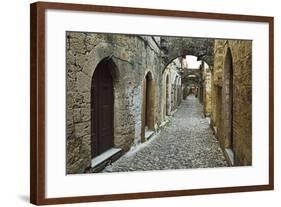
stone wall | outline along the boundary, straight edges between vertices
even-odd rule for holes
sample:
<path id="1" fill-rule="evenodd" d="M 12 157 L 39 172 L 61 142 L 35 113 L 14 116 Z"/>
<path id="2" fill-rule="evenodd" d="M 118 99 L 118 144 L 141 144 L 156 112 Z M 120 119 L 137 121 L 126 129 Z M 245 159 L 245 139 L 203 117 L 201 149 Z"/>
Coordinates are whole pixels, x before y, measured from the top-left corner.
<path id="1" fill-rule="evenodd" d="M 177 59 L 173 61 L 164 69 L 162 77 L 162 106 L 161 104 L 162 112 L 162 121 L 165 121 L 167 117 L 165 116 L 170 115 L 171 115 L 180 103 L 181 101 L 182 92 L 181 85 L 181 76 L 179 73 L 180 65 L 180 63 Z"/>
<path id="2" fill-rule="evenodd" d="M 155 132 L 167 119 L 166 115 L 171 115 L 180 103 L 182 96 L 186 97 L 191 88 L 202 103 L 205 115 L 211 115 L 211 124 L 223 149 L 231 149 L 234 154 L 234 165 L 251 165 L 252 160 L 251 155 L 252 130 L 251 121 L 251 99 L 252 93 L 251 84 L 251 58 L 252 41 L 220 40 L 204 40 L 193 38 L 180 38 L 109 34 L 105 34 L 78 32 L 66 32 L 66 130 L 67 164 L 66 170 L 68 174 L 75 173 L 84 173 L 91 163 L 92 157 L 91 150 L 91 90 L 92 78 L 99 63 L 105 60 L 110 62 L 112 66 L 113 90 L 114 147 L 121 148 L 123 153 L 139 143 L 146 141 L 144 119 L 148 122 L 147 129 Z M 188 69 L 188 63 L 182 65 L 183 55 L 196 53 L 199 59 L 207 58 L 211 64 L 209 69 Z M 188 45 L 193 46 L 198 45 L 191 51 L 185 49 Z M 145 94 L 150 86 L 152 89 L 148 98 Z M 233 137 L 233 143 L 230 138 L 232 127 Z M 145 111 L 145 104 L 149 105 L 149 110 Z M 148 117 L 147 121 L 144 117 Z"/>
<path id="3" fill-rule="evenodd" d="M 231 149 L 234 154 L 234 165 L 251 165 L 252 161 L 252 97 L 252 41 L 236 40 L 215 40 L 214 53 L 214 68 L 212 72 L 212 82 L 211 87 L 213 87 L 212 94 L 212 104 L 211 123 L 220 142 L 222 147 L 225 149 Z M 232 126 L 233 139 L 232 143 L 230 139 L 231 128 Z M 232 98 L 232 114 L 229 105 Z M 233 82 L 231 90 L 230 84 L 231 80 Z"/>
<path id="4" fill-rule="evenodd" d="M 212 93 L 211 82 L 211 73 L 210 69 L 204 69 L 203 76 L 203 108 L 205 116 L 210 116 L 210 115 L 212 111 L 212 101 L 211 97 Z"/>
<path id="5" fill-rule="evenodd" d="M 151 72 L 155 86 L 154 108 L 155 108 L 154 116 L 156 128 L 161 122 L 161 104 L 160 102 L 162 81 L 161 72 L 161 59 L 160 50 L 157 45 L 158 40 L 151 37 L 144 37 L 131 35 L 103 34 L 76 32 L 66 32 L 67 43 L 66 54 L 66 74 L 67 90 L 66 113 L 67 165 L 66 169 L 67 173 L 84 173 L 86 168 L 90 166 L 91 160 L 91 119 L 90 114 L 91 106 L 90 102 L 91 98 L 91 82 L 95 69 L 100 62 L 106 58 L 112 60 L 115 66 L 113 77 L 114 97 L 114 146 L 120 148 L 126 151 L 133 145 L 141 142 L 141 109 L 143 80 L 147 72 Z"/>

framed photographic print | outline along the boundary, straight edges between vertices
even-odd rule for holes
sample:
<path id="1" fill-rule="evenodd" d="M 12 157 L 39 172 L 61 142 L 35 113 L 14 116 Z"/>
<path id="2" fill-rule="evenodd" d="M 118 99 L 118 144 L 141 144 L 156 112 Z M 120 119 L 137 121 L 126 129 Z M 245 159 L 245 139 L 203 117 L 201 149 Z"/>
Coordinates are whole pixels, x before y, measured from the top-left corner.
<path id="1" fill-rule="evenodd" d="M 274 189 L 273 150 L 273 17 L 166 10 L 41 2 L 31 4 L 30 62 L 31 96 L 30 102 L 31 134 L 30 152 L 31 166 L 30 180 L 31 202 L 38 205 L 176 196 L 267 190 Z"/>

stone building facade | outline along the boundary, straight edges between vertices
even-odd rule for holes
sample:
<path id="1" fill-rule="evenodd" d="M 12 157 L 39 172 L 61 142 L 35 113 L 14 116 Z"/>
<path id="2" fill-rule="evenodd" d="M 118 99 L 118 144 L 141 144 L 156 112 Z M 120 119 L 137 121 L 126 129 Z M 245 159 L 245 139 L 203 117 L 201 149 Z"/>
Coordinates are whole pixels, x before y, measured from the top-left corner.
<path id="1" fill-rule="evenodd" d="M 225 156 L 235 165 L 251 165 L 251 41 L 243 41 L 166 37 L 74 32 L 66 32 L 66 161 L 66 173 L 70 174 L 100 171 L 106 165 L 114 161 L 129 150 L 148 140 L 165 126 L 171 116 L 190 92 L 196 95 L 202 104 L 204 116 L 211 116 L 211 125 L 222 147 L 225 151 Z M 190 69 L 185 59 L 186 55 L 196 55 L 202 63 L 198 69 Z M 209 64 L 206 69 L 204 60 Z"/>
<path id="2" fill-rule="evenodd" d="M 175 65 L 172 64 L 162 73 L 163 68 L 159 37 L 128 35 L 104 34 L 73 32 L 67 32 L 66 52 L 67 96 L 66 108 L 67 112 L 66 128 L 67 140 L 67 165 L 66 170 L 68 174 L 75 173 L 84 173 L 89 168 L 99 164 L 94 158 L 103 153 L 109 151 L 108 157 L 118 153 L 121 154 L 127 151 L 133 146 L 145 141 L 155 133 L 159 128 L 164 120 L 163 116 L 162 93 L 165 93 L 163 87 L 168 89 L 166 104 L 167 116 L 177 107 L 176 100 L 177 102 L 181 82 Z M 98 144 L 96 138 L 95 130 L 101 135 L 113 137 L 113 140 L 107 140 L 103 143 Z M 102 120 L 104 116 L 100 115 L 102 113 L 112 113 L 112 120 Z M 164 75 L 168 81 L 162 87 Z M 112 96 L 109 101 L 102 97 L 109 97 Z"/>
<path id="3" fill-rule="evenodd" d="M 162 106 L 163 116 L 163 118 L 165 113 L 167 117 L 172 114 L 173 114 L 179 105 L 181 101 L 182 92 L 181 85 L 181 78 L 180 71 L 181 67 L 180 63 L 178 59 L 176 59 L 170 63 L 165 69 L 163 72 L 162 81 L 163 79 L 162 88 L 163 86 L 162 99 Z"/>
<path id="4" fill-rule="evenodd" d="M 212 85 L 211 80 L 211 70 L 207 65 L 206 63 L 202 61 L 200 67 L 201 72 L 202 76 L 202 81 L 201 85 L 202 97 L 203 111 L 204 115 L 208 117 L 211 115 L 212 109 L 212 99 L 211 95 L 212 90 L 211 85 Z"/>
<path id="5" fill-rule="evenodd" d="M 212 71 L 212 101 L 211 124 L 229 160 L 232 164 L 237 166 L 246 165 L 251 165 L 252 161 L 252 102 L 252 42 L 244 40 L 215 40 L 214 53 L 214 68 Z"/>

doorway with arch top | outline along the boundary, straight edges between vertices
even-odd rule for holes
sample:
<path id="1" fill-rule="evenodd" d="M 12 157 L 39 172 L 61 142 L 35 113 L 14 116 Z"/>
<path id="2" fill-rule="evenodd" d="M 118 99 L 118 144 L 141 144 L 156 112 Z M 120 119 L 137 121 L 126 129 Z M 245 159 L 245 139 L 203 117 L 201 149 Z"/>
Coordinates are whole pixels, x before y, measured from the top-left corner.
<path id="1" fill-rule="evenodd" d="M 154 128 L 154 112 L 155 108 L 154 104 L 155 102 L 154 86 L 154 82 L 153 77 L 151 72 L 150 71 L 146 73 L 146 74 L 143 81 L 143 86 L 142 113 L 142 132 L 141 141 L 144 142 L 152 135 L 155 129 Z"/>
<path id="2" fill-rule="evenodd" d="M 92 158 L 97 156 L 108 150 L 114 146 L 114 132 L 113 128 L 114 104 L 114 100 L 113 79 L 112 72 L 114 69 L 112 60 L 103 59 L 97 66 L 92 77 L 91 90 L 91 154 Z"/>

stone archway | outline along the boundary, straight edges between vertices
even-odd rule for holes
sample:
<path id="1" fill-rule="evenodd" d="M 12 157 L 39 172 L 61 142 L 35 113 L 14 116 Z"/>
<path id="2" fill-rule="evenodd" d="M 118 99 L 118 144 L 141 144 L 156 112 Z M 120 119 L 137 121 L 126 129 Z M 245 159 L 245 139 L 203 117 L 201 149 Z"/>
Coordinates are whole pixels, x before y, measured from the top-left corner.
<path id="1" fill-rule="evenodd" d="M 152 135 L 155 129 L 154 128 L 154 119 L 155 103 L 154 84 L 154 80 L 151 71 L 147 72 L 144 78 L 143 82 L 142 111 L 142 130 L 141 141 L 144 142 Z"/>
<path id="2" fill-rule="evenodd" d="M 161 43 L 160 45 L 163 51 L 163 55 L 162 56 L 164 63 L 165 69 L 167 65 L 168 65 L 175 59 L 179 57 L 187 55 L 191 55 L 196 56 L 198 60 L 202 60 L 206 62 L 211 68 L 213 67 L 214 57 L 214 39 L 200 38 L 177 37 L 161 37 Z"/>
<path id="3" fill-rule="evenodd" d="M 232 57 L 231 50 L 228 48 L 226 53 L 224 65 L 224 89 L 225 107 L 224 112 L 225 128 L 224 126 L 225 134 L 225 147 L 230 149 L 233 151 L 234 147 L 233 130 L 233 62 Z"/>

